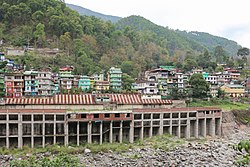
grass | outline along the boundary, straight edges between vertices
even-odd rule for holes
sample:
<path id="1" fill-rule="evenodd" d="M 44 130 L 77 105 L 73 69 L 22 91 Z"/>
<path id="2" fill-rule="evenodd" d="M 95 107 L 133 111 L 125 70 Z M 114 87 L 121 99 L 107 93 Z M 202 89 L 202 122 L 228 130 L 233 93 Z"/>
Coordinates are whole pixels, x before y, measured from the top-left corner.
<path id="1" fill-rule="evenodd" d="M 248 104 L 237 102 L 232 102 L 228 100 L 224 100 L 215 98 L 209 101 L 195 100 L 195 101 L 190 103 L 189 106 L 192 107 L 215 107 L 222 108 L 222 109 L 227 111 L 234 110 L 245 110 L 249 109 L 250 105 Z"/>
<path id="2" fill-rule="evenodd" d="M 175 138 L 167 134 L 163 134 L 165 135 L 159 135 L 149 138 L 144 139 L 146 140 L 138 140 L 133 143 L 134 144 L 128 143 L 104 143 L 100 145 L 101 144 L 84 144 L 77 147 L 73 146 L 67 146 L 51 145 L 47 146 L 44 148 L 30 148 L 29 146 L 25 146 L 21 149 L 8 149 L 4 147 L 0 147 L 0 154 L 5 155 L 12 155 L 16 157 L 22 157 L 27 155 L 27 154 L 31 155 L 35 155 L 39 153 L 43 153 L 48 152 L 54 154 L 63 153 L 70 154 L 74 154 L 83 153 L 86 148 L 90 149 L 92 153 L 106 152 L 113 151 L 111 152 L 122 153 L 128 151 L 129 149 L 138 148 L 151 147 L 157 149 L 161 149 L 167 151 L 175 148 L 175 147 L 184 143 L 184 140 Z"/>
<path id="3" fill-rule="evenodd" d="M 139 141 L 139 143 L 137 143 L 137 146 L 143 146 L 143 147 L 147 146 L 151 147 L 155 149 L 160 149 L 166 151 L 172 150 L 176 148 L 176 147 L 181 145 L 185 143 L 185 140 L 183 139 L 176 138 L 168 134 L 163 134 L 165 135 L 157 135 L 150 138 L 148 138 L 143 141 Z"/>
<path id="4" fill-rule="evenodd" d="M 135 146 L 133 145 L 135 144 L 119 143 L 102 143 L 104 144 L 99 145 L 101 144 L 87 144 L 85 147 L 91 150 L 93 153 L 104 152 L 113 151 L 111 152 L 121 153 L 127 151 Z"/>

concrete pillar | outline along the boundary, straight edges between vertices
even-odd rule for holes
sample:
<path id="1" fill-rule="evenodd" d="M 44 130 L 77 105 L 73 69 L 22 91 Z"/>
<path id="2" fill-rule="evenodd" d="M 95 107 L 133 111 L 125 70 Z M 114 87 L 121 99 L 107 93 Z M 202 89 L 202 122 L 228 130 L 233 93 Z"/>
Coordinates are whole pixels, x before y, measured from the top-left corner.
<path id="1" fill-rule="evenodd" d="M 44 149 L 45 145 L 45 114 L 43 114 L 43 123 L 42 136 L 42 146 Z"/>
<path id="2" fill-rule="evenodd" d="M 65 121 L 64 125 L 65 139 L 64 138 L 65 142 L 64 140 L 65 146 L 68 146 L 69 142 L 69 138 L 68 129 L 68 122 L 65 114 Z"/>
<path id="3" fill-rule="evenodd" d="M 153 136 L 153 122 L 151 118 L 151 121 L 150 121 L 149 136 L 150 138 Z M 152 118 L 152 117 L 151 117 Z"/>
<path id="4" fill-rule="evenodd" d="M 133 119 L 130 123 L 129 137 L 129 142 L 132 143 L 134 142 L 134 122 Z"/>
<path id="5" fill-rule="evenodd" d="M 197 117 L 195 123 L 195 128 L 194 132 L 195 134 L 195 138 L 199 138 L 199 119 Z"/>
<path id="6" fill-rule="evenodd" d="M 89 121 L 88 126 L 88 143 L 92 143 L 92 123 L 93 122 Z"/>
<path id="7" fill-rule="evenodd" d="M 188 117 L 187 122 L 186 131 L 185 138 L 189 139 L 190 137 L 190 119 Z"/>
<path id="8" fill-rule="evenodd" d="M 103 142 L 103 122 L 101 120 L 100 125 L 100 144 L 104 143 Z"/>
<path id="9" fill-rule="evenodd" d="M 150 139 L 153 135 L 153 114 L 151 112 L 150 117 L 150 122 L 149 135 Z"/>
<path id="10" fill-rule="evenodd" d="M 77 121 L 77 146 L 81 145 L 80 144 L 79 131 L 80 127 L 79 129 L 79 121 Z"/>
<path id="11" fill-rule="evenodd" d="M 20 112 L 18 115 L 18 148 L 22 148 L 23 144 L 22 137 L 23 136 L 22 133 L 22 117 L 21 119 L 22 116 Z"/>
<path id="12" fill-rule="evenodd" d="M 57 141 L 56 140 L 56 114 L 54 114 L 54 122 L 53 135 L 54 135 L 53 138 L 53 142 L 55 145 Z"/>
<path id="13" fill-rule="evenodd" d="M 140 132 L 140 140 L 143 140 L 144 136 L 144 124 L 142 120 L 142 124 Z"/>
<path id="14" fill-rule="evenodd" d="M 31 148 L 34 148 L 34 114 L 31 114 Z"/>
<path id="15" fill-rule="evenodd" d="M 203 126 L 202 124 L 203 132 L 202 136 L 205 137 L 206 137 L 206 117 L 204 120 Z"/>
<path id="16" fill-rule="evenodd" d="M 9 148 L 10 144 L 9 146 L 9 115 L 8 112 L 6 118 L 7 116 L 7 119 L 6 122 L 7 120 L 6 125 L 6 148 Z"/>
<path id="17" fill-rule="evenodd" d="M 181 138 L 181 124 L 180 117 L 178 121 L 177 135 L 178 138 Z"/>
<path id="18" fill-rule="evenodd" d="M 172 131 L 172 126 L 173 128 L 172 123 L 172 113 L 170 113 L 170 120 L 168 121 L 170 121 L 169 134 L 172 135 L 173 134 Z"/>
<path id="19" fill-rule="evenodd" d="M 209 128 L 210 128 L 212 138 L 213 137 L 215 137 L 215 118 L 213 116 L 212 121 Z"/>
<path id="20" fill-rule="evenodd" d="M 221 136 L 222 136 L 222 116 L 219 121 L 218 130 L 218 135 Z"/>
<path id="21" fill-rule="evenodd" d="M 163 114 L 165 113 L 161 113 L 160 116 L 160 124 L 159 131 L 159 135 L 162 135 L 163 133 Z"/>
<path id="22" fill-rule="evenodd" d="M 119 137 L 119 142 L 122 143 L 123 139 L 123 121 L 121 121 L 120 124 Z"/>
<path id="23" fill-rule="evenodd" d="M 113 121 L 110 121 L 110 129 L 109 138 L 109 142 L 112 143 L 113 141 Z"/>

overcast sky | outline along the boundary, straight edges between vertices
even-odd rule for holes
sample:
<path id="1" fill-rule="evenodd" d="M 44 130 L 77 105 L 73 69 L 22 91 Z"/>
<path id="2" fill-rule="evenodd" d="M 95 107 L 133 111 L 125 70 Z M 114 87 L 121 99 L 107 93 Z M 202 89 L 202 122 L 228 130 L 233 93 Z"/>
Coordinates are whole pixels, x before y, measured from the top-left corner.
<path id="1" fill-rule="evenodd" d="M 250 48 L 250 0 L 64 0 L 68 3 L 78 5 L 91 10 L 104 14 L 125 17 L 132 15 L 139 15 L 157 24 L 165 27 L 168 26 L 169 28 L 182 30 L 193 31 L 207 32 L 211 34 L 227 38 L 235 41 L 244 47 Z"/>

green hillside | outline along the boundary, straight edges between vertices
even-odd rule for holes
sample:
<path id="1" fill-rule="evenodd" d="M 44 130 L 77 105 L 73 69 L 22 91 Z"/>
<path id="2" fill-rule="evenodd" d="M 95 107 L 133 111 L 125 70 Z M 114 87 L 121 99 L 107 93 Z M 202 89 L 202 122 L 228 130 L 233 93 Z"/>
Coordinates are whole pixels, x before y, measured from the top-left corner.
<path id="1" fill-rule="evenodd" d="M 67 6 L 73 10 L 77 11 L 77 12 L 81 15 L 93 16 L 101 19 L 105 21 L 112 21 L 110 22 L 114 23 L 118 22 L 121 18 L 121 17 L 114 16 L 102 14 L 97 12 L 95 12 L 91 10 L 84 8 L 83 7 L 71 4 L 66 4 Z"/>
<path id="2" fill-rule="evenodd" d="M 159 26 L 141 17 L 133 16 L 119 20 L 115 25 L 109 21 L 107 22 L 92 16 L 81 15 L 68 7 L 60 0 L 0 0 L 0 39 L 5 43 L 0 47 L 0 51 L 4 51 L 6 47 L 23 47 L 31 46 L 36 49 L 27 52 L 25 56 L 19 57 L 9 57 L 18 63 L 30 68 L 37 69 L 49 67 L 56 72 L 61 67 L 67 65 L 71 65 L 75 67 L 74 74 L 84 74 L 89 75 L 102 70 L 106 70 L 113 66 L 121 67 L 123 72 L 128 73 L 127 80 L 130 77 L 136 77 L 147 70 L 158 67 L 162 65 L 174 65 L 180 69 L 189 70 L 198 66 L 214 70 L 216 66 L 216 61 L 221 62 L 227 62 L 238 67 L 240 63 L 235 64 L 236 60 L 231 60 L 225 53 L 223 46 L 218 47 L 215 54 L 209 45 L 193 39 L 173 30 Z M 60 52 L 54 56 L 43 56 L 35 50 L 39 48 L 59 48 Z M 213 41 L 215 47 L 217 43 Z M 208 53 L 205 49 L 210 49 Z M 216 57 L 211 57 L 211 55 L 216 55 Z"/>
<path id="3" fill-rule="evenodd" d="M 226 38 L 215 36 L 204 32 L 190 31 L 192 32 L 180 31 L 177 30 L 176 32 L 182 36 L 191 40 L 194 40 L 198 42 L 202 45 L 206 47 L 210 50 L 212 51 L 217 46 L 222 46 L 229 54 L 233 56 L 237 55 L 237 52 L 240 47 L 241 49 L 241 46 L 234 41 L 226 39 Z"/>
<path id="4" fill-rule="evenodd" d="M 135 30 L 140 31 L 153 33 L 159 37 L 166 39 L 167 47 L 172 55 L 175 51 L 184 49 L 187 50 L 192 50 L 200 52 L 204 50 L 204 49 L 208 49 L 208 51 L 213 52 L 216 46 L 222 46 L 223 49 L 230 55 L 236 55 L 237 51 L 240 47 L 236 42 L 220 37 L 214 36 L 210 34 L 206 33 L 198 32 L 189 32 L 169 29 L 168 27 L 164 27 L 157 25 L 146 19 L 140 16 L 131 16 L 120 20 L 116 25 L 119 28 L 123 28 L 128 26 Z"/>

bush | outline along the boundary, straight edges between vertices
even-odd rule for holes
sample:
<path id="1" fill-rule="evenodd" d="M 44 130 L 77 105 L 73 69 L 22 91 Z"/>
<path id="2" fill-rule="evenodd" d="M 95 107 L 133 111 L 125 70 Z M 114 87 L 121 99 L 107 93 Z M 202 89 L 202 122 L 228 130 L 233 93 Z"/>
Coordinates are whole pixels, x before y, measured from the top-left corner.
<path id="1" fill-rule="evenodd" d="M 33 156 L 28 159 L 19 160 L 15 160 L 11 161 L 10 166 L 11 167 L 81 167 L 84 165 L 81 165 L 79 159 L 70 155 L 68 155 L 64 153 L 60 153 L 53 157 L 42 157 L 41 159 L 37 159 Z"/>
<path id="2" fill-rule="evenodd" d="M 244 151 L 245 153 L 242 158 L 236 161 L 236 164 L 240 166 L 244 165 L 248 165 L 250 161 L 250 140 L 242 140 L 241 142 L 234 146 L 234 149 L 239 151 L 242 152 Z"/>

